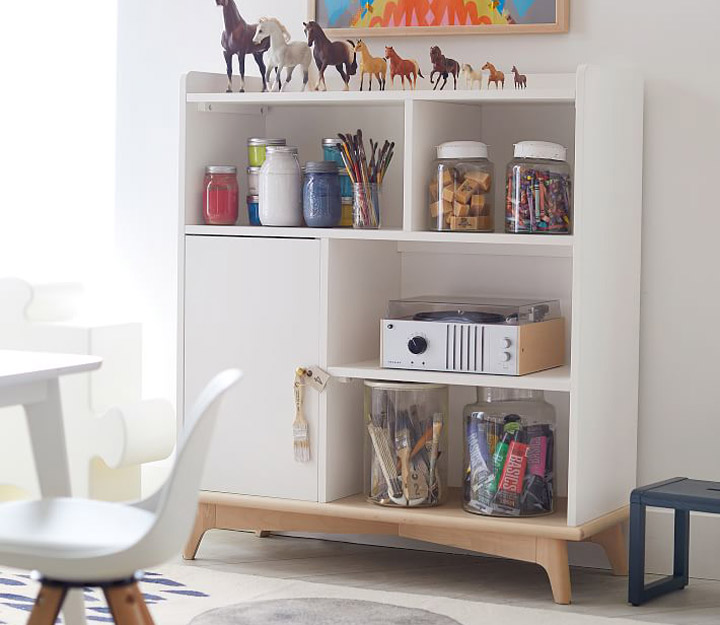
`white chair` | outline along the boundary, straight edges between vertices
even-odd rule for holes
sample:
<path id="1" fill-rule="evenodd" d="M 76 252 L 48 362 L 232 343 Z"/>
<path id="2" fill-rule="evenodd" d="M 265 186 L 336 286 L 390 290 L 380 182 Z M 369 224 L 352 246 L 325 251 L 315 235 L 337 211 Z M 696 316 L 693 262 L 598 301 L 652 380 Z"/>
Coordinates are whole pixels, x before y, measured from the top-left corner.
<path id="1" fill-rule="evenodd" d="M 137 584 L 139 571 L 162 564 L 180 552 L 194 522 L 199 486 L 207 450 L 216 421 L 223 394 L 237 383 L 243 375 L 240 371 L 232 369 L 218 374 L 206 387 L 196 401 L 179 447 L 175 466 L 164 486 L 152 496 L 140 502 L 129 504 L 70 498 L 50 498 L 27 502 L 15 502 L 0 505 L 0 565 L 39 571 L 42 585 L 28 621 L 29 625 L 53 625 L 69 588 L 97 586 L 102 588 L 115 622 L 121 625 L 152 625 L 152 620 Z"/>

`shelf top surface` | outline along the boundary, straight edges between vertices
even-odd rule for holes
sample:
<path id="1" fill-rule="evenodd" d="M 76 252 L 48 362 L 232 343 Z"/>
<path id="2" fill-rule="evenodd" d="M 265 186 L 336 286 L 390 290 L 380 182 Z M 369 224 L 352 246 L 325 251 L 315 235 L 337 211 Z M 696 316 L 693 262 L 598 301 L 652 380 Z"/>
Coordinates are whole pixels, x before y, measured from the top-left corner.
<path id="1" fill-rule="evenodd" d="M 414 370 L 380 368 L 378 359 L 356 363 L 329 367 L 329 373 L 336 378 L 367 379 L 390 381 L 435 383 L 459 386 L 483 386 L 565 392 L 569 392 L 571 387 L 570 370 L 569 366 L 558 367 L 536 373 L 519 376 L 511 376 Z"/>
<path id="2" fill-rule="evenodd" d="M 574 239 L 572 235 L 520 235 L 500 233 L 409 231 L 398 229 L 385 229 L 369 230 L 346 228 L 315 228 L 244 226 L 223 226 L 189 225 L 185 227 L 185 235 L 229 236 L 239 236 L 281 238 L 352 239 L 373 240 L 381 240 L 406 242 L 451 243 L 478 243 L 496 245 L 509 245 L 550 248 L 573 248 Z"/>
<path id="3" fill-rule="evenodd" d="M 461 506 L 461 489 L 450 488 L 447 503 L 437 507 L 419 508 L 387 507 L 368 502 L 362 493 L 327 503 L 321 503 L 275 498 L 201 491 L 200 502 L 263 509 L 299 514 L 358 520 L 381 523 L 393 523 L 422 526 L 426 528 L 442 528 L 471 531 L 483 531 L 499 533 L 548 537 L 576 541 L 583 540 L 627 518 L 628 508 L 624 507 L 579 526 L 567 526 L 567 500 L 562 498 L 557 499 L 555 512 L 547 515 L 523 518 L 479 516 L 464 511 Z"/>

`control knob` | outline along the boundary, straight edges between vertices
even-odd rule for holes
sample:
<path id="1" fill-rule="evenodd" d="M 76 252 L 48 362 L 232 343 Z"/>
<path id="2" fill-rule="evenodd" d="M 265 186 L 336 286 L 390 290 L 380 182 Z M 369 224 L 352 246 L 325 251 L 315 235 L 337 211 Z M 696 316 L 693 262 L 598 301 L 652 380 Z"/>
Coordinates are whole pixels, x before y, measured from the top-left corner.
<path id="1" fill-rule="evenodd" d="M 408 348 L 411 353 L 417 355 L 424 353 L 427 349 L 428 346 L 427 341 L 424 337 L 420 336 L 413 336 L 408 342 Z"/>

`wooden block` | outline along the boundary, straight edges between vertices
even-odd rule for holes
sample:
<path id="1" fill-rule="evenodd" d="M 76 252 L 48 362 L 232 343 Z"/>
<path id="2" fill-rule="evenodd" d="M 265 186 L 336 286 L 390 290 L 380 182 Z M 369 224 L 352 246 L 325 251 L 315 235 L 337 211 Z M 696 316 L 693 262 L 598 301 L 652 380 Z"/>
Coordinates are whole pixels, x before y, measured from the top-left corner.
<path id="1" fill-rule="evenodd" d="M 454 186 L 455 185 L 451 184 L 443 188 L 442 196 L 444 201 L 451 202 L 455 199 L 455 191 Z"/>
<path id="2" fill-rule="evenodd" d="M 472 230 L 470 231 L 487 230 L 490 228 L 490 221 L 489 217 L 473 216 L 464 217 L 452 216 L 450 220 L 450 226 L 451 230 Z"/>
<path id="3" fill-rule="evenodd" d="M 479 188 L 478 182 L 467 177 L 455 191 L 454 198 L 457 202 L 464 204 L 468 204 L 473 194 L 477 192 Z"/>
<path id="4" fill-rule="evenodd" d="M 477 194 L 472 196 L 470 206 L 470 210 L 468 214 L 471 216 L 489 216 L 490 212 L 490 206 L 486 202 L 486 196 L 483 194 Z"/>
<path id="5" fill-rule="evenodd" d="M 451 168 L 444 168 L 442 171 L 442 183 L 444 187 L 452 184 L 454 180 L 453 171 Z"/>
<path id="6" fill-rule="evenodd" d="M 465 177 L 466 180 L 471 180 L 475 181 L 480 188 L 484 191 L 489 191 L 491 184 L 491 176 L 489 173 L 480 171 L 471 171 L 466 174 Z"/>
<path id="7" fill-rule="evenodd" d="M 429 188 L 429 194 L 431 201 L 432 202 L 436 202 L 438 198 L 438 186 L 436 178 L 435 180 L 434 180 L 430 183 Z"/>
<path id="8" fill-rule="evenodd" d="M 435 218 L 440 214 L 452 214 L 453 205 L 449 202 L 443 201 L 438 201 L 430 204 L 430 213 L 433 218 Z"/>
<path id="9" fill-rule="evenodd" d="M 453 207 L 453 216 L 460 217 L 469 216 L 471 208 L 469 204 L 462 204 L 458 202 L 454 202 Z"/>

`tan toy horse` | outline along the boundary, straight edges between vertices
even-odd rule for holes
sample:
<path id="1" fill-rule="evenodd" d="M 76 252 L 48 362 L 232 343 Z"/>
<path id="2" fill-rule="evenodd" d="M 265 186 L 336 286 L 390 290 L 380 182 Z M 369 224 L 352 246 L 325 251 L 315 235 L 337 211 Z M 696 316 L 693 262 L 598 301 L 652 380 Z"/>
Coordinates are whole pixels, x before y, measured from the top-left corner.
<path id="1" fill-rule="evenodd" d="M 485 70 L 489 70 L 490 74 L 488 81 L 488 89 L 490 85 L 493 81 L 498 89 L 500 83 L 504 90 L 505 76 L 503 72 L 496 70 L 495 66 L 489 62 L 486 62 L 481 69 Z"/>
<path id="2" fill-rule="evenodd" d="M 461 75 L 463 75 L 465 80 L 465 89 L 473 89 L 476 82 L 478 85 L 478 89 L 482 89 L 482 77 L 483 79 L 482 71 L 475 71 L 470 64 L 463 64 L 461 70 Z"/>
<path id="3" fill-rule="evenodd" d="M 369 74 L 369 90 L 372 90 L 372 78 L 375 77 L 378 83 L 380 91 L 385 89 L 387 70 L 387 63 L 385 59 L 380 57 L 373 57 L 370 53 L 366 44 L 361 39 L 355 44 L 355 49 L 360 55 L 359 69 L 361 77 L 360 90 L 363 91 L 363 83 L 364 75 Z"/>

